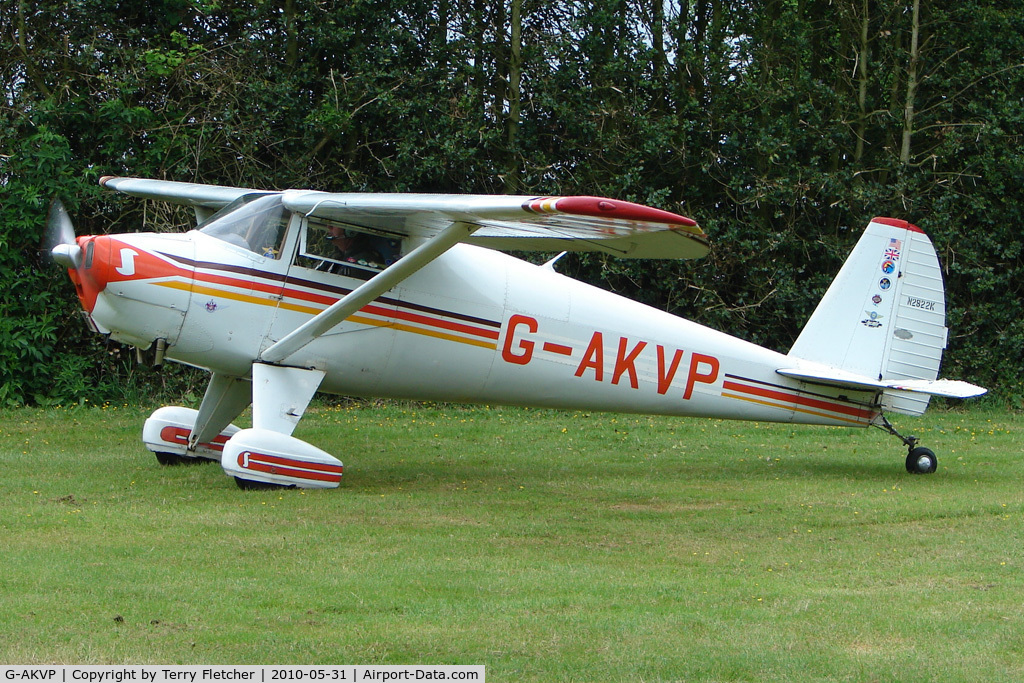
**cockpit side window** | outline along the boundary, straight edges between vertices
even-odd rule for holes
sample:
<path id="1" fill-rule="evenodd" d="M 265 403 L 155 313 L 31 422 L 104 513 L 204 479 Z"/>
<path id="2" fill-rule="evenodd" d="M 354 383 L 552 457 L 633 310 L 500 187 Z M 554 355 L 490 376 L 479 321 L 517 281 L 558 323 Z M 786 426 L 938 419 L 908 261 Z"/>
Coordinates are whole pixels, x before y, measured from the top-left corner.
<path id="1" fill-rule="evenodd" d="M 276 259 L 280 258 L 287 227 L 291 214 L 284 208 L 280 194 L 250 196 L 249 195 L 221 210 L 198 228 L 200 232 L 243 248 L 262 256 Z"/>
<path id="2" fill-rule="evenodd" d="M 373 235 L 341 225 L 314 220 L 305 221 L 299 265 L 310 268 L 341 273 L 343 268 L 352 267 L 376 270 L 380 270 L 399 259 L 400 243 L 382 236 Z"/>

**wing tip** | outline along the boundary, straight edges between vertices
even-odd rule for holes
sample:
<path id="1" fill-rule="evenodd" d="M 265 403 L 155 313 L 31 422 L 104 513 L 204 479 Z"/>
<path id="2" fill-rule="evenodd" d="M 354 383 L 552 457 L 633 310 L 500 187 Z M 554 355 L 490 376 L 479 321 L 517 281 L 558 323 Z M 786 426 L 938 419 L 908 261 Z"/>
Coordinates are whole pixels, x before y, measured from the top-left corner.
<path id="1" fill-rule="evenodd" d="M 699 229 L 697 221 L 682 215 L 643 205 L 625 201 L 593 196 L 564 196 L 560 197 L 539 197 L 524 202 L 523 208 L 531 212 L 543 214 L 560 213 L 641 222 L 663 223 L 668 225 Z"/>

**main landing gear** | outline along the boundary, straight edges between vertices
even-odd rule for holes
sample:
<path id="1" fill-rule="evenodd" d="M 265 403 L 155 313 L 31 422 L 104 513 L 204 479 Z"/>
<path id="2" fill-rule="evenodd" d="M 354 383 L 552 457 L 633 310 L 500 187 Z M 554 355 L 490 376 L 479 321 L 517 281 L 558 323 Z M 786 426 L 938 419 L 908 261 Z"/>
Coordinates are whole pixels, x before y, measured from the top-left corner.
<path id="1" fill-rule="evenodd" d="M 916 474 L 930 474 L 935 472 L 937 468 L 937 457 L 931 449 L 917 445 L 919 441 L 915 436 L 909 435 L 905 436 L 899 433 L 885 417 L 881 415 L 882 424 L 877 426 L 900 439 L 909 449 L 905 462 L 907 473 Z"/>
<path id="2" fill-rule="evenodd" d="M 220 462 L 225 472 L 243 489 L 289 488 L 337 488 L 343 473 L 343 464 L 331 455 L 290 435 L 325 374 L 322 370 L 254 363 L 251 379 L 213 374 L 199 410 L 173 406 L 158 409 L 146 420 L 142 439 L 161 464 L 176 464 L 209 460 Z M 253 428 L 242 429 L 231 423 L 252 402 L 253 407 Z"/>

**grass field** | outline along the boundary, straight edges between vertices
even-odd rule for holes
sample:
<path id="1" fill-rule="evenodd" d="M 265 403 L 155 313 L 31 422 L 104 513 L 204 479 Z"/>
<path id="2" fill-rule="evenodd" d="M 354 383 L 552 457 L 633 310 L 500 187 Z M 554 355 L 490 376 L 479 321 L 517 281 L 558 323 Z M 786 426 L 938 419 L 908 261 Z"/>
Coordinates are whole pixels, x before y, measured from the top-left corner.
<path id="1" fill-rule="evenodd" d="M 295 434 L 344 460 L 346 477 L 337 491 L 242 491 L 215 465 L 161 468 L 138 440 L 147 410 L 108 407 L 0 412 L 0 447 L 4 492 L 0 518 L 0 659 L 4 663 L 484 664 L 491 681 L 805 681 L 995 681 L 1024 679 L 1024 472 L 1020 416 L 991 410 L 930 412 L 924 419 L 896 421 L 939 454 L 939 472 L 926 477 L 906 474 L 900 442 L 876 430 L 849 430 L 500 408 L 364 404 L 311 409 Z"/>

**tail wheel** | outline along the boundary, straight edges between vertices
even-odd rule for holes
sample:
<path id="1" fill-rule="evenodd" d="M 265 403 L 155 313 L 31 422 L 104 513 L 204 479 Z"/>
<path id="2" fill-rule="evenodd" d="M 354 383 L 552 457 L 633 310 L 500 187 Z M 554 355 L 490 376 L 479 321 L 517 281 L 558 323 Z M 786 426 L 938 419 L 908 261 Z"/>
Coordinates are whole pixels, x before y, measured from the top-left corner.
<path id="1" fill-rule="evenodd" d="M 933 451 L 924 447 L 916 447 L 909 451 L 906 461 L 906 468 L 909 473 L 914 474 L 929 474 L 935 472 L 937 468 L 937 457 Z"/>
<path id="2" fill-rule="evenodd" d="M 933 451 L 925 447 L 916 446 L 920 441 L 914 436 L 909 435 L 905 436 L 899 433 L 883 415 L 879 415 L 882 424 L 875 423 L 874 426 L 878 427 L 899 438 L 909 450 L 906 460 L 906 470 L 912 474 L 927 474 L 934 473 L 937 468 L 937 457 Z"/>

